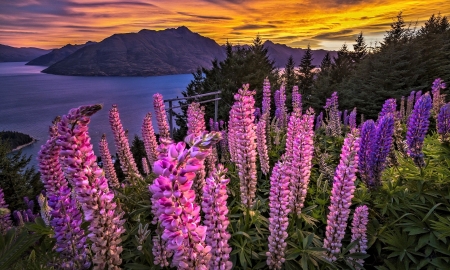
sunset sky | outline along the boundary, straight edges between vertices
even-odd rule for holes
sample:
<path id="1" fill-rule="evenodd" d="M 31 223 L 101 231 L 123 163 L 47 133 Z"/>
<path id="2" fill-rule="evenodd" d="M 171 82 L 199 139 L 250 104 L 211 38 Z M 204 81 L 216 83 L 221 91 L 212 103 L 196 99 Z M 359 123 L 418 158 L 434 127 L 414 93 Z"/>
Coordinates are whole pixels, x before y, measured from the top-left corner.
<path id="1" fill-rule="evenodd" d="M 234 44 L 248 44 L 259 34 L 263 40 L 269 39 L 276 43 L 281 43 L 294 47 L 306 47 L 309 43 L 312 48 L 337 49 L 345 43 L 352 44 L 356 34 L 362 31 L 368 42 L 380 41 L 396 15 L 402 10 L 406 22 L 420 25 L 433 14 L 450 15 L 450 1 L 430 0 L 423 1 L 383 0 L 314 0 L 294 1 L 290 0 L 274 1 L 239 0 L 195 0 L 185 1 L 163 0 L 158 1 L 142 0 L 129 1 L 107 0 L 0 0 L 0 43 L 17 47 L 26 47 L 31 46 L 49 49 L 63 46 L 68 43 L 79 44 L 89 41 L 100 41 L 115 33 L 137 32 L 142 29 L 160 30 L 184 25 L 193 31 L 215 40 L 220 44 L 224 44 L 227 39 Z"/>

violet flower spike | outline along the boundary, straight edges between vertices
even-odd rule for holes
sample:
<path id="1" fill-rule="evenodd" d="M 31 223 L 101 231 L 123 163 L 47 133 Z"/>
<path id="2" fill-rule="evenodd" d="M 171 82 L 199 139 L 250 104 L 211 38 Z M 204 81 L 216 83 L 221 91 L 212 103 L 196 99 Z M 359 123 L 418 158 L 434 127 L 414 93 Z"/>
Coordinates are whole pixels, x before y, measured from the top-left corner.
<path id="1" fill-rule="evenodd" d="M 412 91 L 408 97 L 407 101 L 406 110 L 406 121 L 408 120 L 414 107 L 415 95 L 415 91 Z"/>
<path id="2" fill-rule="evenodd" d="M 270 115 L 271 99 L 271 92 L 270 83 L 267 77 L 266 77 L 264 81 L 263 88 L 263 96 L 262 107 L 262 111 L 261 113 L 263 114 L 268 112 Z"/>
<path id="3" fill-rule="evenodd" d="M 157 150 L 158 146 L 153 126 L 152 121 L 152 115 L 149 111 L 145 116 L 141 130 L 142 132 L 142 137 L 148 161 L 152 167 L 154 162 L 157 160 L 158 156 L 158 152 Z"/>
<path id="4" fill-rule="evenodd" d="M 351 242 L 358 241 L 357 245 L 350 250 L 350 253 L 362 253 L 366 254 L 367 245 L 368 241 L 367 236 L 367 225 L 369 220 L 368 218 L 369 212 L 367 206 L 363 205 L 356 208 L 354 213 L 351 230 L 352 234 Z M 358 259 L 354 261 L 363 267 L 364 259 Z M 355 264 L 353 266 L 357 269 L 363 269 Z"/>
<path id="5" fill-rule="evenodd" d="M 338 258 L 334 255 L 340 253 L 342 245 L 342 240 L 345 234 L 345 230 L 350 211 L 351 202 L 355 188 L 356 175 L 358 164 L 358 155 L 360 140 L 357 136 L 356 131 L 353 133 L 348 133 L 344 141 L 344 143 L 340 157 L 340 162 L 335 172 L 334 181 L 331 193 L 331 203 L 329 207 L 329 213 L 327 217 L 326 236 L 324 240 L 324 246 L 328 251 L 328 257 L 330 261 L 334 261 Z"/>
<path id="6" fill-rule="evenodd" d="M 352 111 L 349 116 L 349 124 L 350 130 L 356 129 L 357 128 L 356 119 L 357 113 L 356 106 Z"/>
<path id="7" fill-rule="evenodd" d="M 439 135 L 442 142 L 450 142 L 450 103 L 448 103 L 441 107 L 441 108 L 437 118 L 437 131 Z"/>
<path id="8" fill-rule="evenodd" d="M 157 121 L 160 138 L 165 139 L 166 140 L 170 140 L 170 136 L 169 125 L 167 119 L 164 102 L 163 97 L 161 94 L 158 93 L 153 95 L 153 101 L 154 109 Z M 160 139 L 160 143 L 161 143 L 161 139 Z"/>
<path id="9" fill-rule="evenodd" d="M 393 114 L 386 114 L 380 118 L 376 129 L 374 142 L 372 144 L 372 156 L 369 162 L 372 174 L 371 175 L 371 182 L 376 186 L 381 186 L 381 175 L 385 168 L 385 163 L 391 149 L 393 141 L 394 129 L 394 118 Z"/>
<path id="10" fill-rule="evenodd" d="M 420 167 L 422 167 L 425 165 L 423 157 L 424 157 L 422 150 L 424 138 L 428 130 L 429 124 L 429 119 L 432 107 L 432 103 L 430 95 L 426 93 L 418 99 L 415 105 L 410 117 L 408 121 L 406 138 L 408 149 L 407 151 L 409 156 L 414 159 L 415 164 Z"/>
<path id="11" fill-rule="evenodd" d="M 103 164 L 103 168 L 105 172 L 106 177 L 109 181 L 110 186 L 114 188 L 118 188 L 120 185 L 117 176 L 109 149 L 105 134 L 103 134 L 99 144 L 99 148 Z"/>

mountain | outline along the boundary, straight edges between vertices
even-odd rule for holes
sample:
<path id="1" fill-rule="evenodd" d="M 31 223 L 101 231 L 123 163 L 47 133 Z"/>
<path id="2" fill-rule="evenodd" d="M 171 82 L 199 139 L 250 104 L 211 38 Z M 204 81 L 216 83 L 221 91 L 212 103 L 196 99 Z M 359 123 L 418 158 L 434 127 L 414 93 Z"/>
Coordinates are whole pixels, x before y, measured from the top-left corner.
<path id="1" fill-rule="evenodd" d="M 274 61 L 276 67 L 280 68 L 284 68 L 289 58 L 292 54 L 296 67 L 300 64 L 301 59 L 305 53 L 306 49 L 297 48 L 293 48 L 283 44 L 274 43 L 268 39 L 263 45 L 268 51 L 269 59 Z M 322 60 L 326 53 L 329 52 L 331 57 L 336 56 L 338 52 L 334 51 L 329 51 L 320 49 L 318 50 L 312 50 L 312 54 L 313 58 L 312 64 L 317 67 L 320 66 Z"/>
<path id="2" fill-rule="evenodd" d="M 38 49 L 40 48 L 26 47 L 18 48 L 0 44 L 0 62 L 22 62 L 29 61 L 35 58 L 45 54 L 49 52 L 51 50 Z"/>
<path id="3" fill-rule="evenodd" d="M 49 66 L 57 62 L 62 60 L 76 51 L 88 45 L 91 45 L 97 43 L 95 42 L 88 41 L 87 43 L 78 45 L 77 44 L 73 45 L 72 44 L 68 44 L 58 49 L 55 49 L 48 53 L 44 55 L 42 55 L 26 63 L 26 65 L 48 66 Z"/>
<path id="4" fill-rule="evenodd" d="M 225 57 L 225 51 L 213 40 L 192 32 L 186 26 L 158 31 L 150 30 L 142 30 L 137 33 L 115 34 L 98 43 L 83 47 L 62 60 L 41 71 L 45 73 L 64 75 L 97 76 L 148 76 L 190 73 L 195 71 L 198 66 L 209 68 L 212 66 L 211 61 L 216 58 L 222 61 Z"/>

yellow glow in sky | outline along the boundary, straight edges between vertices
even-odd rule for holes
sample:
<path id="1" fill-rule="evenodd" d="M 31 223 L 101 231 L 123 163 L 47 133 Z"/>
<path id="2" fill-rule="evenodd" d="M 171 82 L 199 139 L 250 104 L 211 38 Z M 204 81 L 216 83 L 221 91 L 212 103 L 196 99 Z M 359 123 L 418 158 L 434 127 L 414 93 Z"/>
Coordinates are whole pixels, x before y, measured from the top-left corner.
<path id="1" fill-rule="evenodd" d="M 17 47 L 37 47 L 49 49 L 59 47 L 69 43 L 80 44 L 89 41 L 100 41 L 115 33 L 137 32 L 142 29 L 162 30 L 168 28 L 173 28 L 184 25 L 192 31 L 213 39 L 220 44 L 224 44 L 228 39 L 232 44 L 248 44 L 259 34 L 263 40 L 269 39 L 276 43 L 282 43 L 292 47 L 306 47 L 309 43 L 313 49 L 338 49 L 345 43 L 350 44 L 354 43 L 355 35 L 362 31 L 368 43 L 382 40 L 383 36 L 397 14 L 401 11 L 406 22 L 421 25 L 433 14 L 450 15 L 450 1 L 433 0 L 421 1 L 365 0 L 318 0 L 295 1 L 291 0 L 273 1 L 239 0 L 201 0 L 181 1 L 167 0 L 163 1 L 135 0 L 126 1 L 110 0 L 8 0 L 0 2 L 0 43 Z"/>

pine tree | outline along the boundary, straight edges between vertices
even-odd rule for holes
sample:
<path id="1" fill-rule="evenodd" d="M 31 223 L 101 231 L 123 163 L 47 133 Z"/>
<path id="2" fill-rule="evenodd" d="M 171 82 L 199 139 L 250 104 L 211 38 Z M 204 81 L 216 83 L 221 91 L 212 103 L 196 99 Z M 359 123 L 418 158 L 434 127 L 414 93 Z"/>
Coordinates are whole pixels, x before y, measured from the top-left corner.
<path id="1" fill-rule="evenodd" d="M 297 75 L 295 71 L 295 64 L 292 55 L 288 58 L 288 60 L 285 67 L 284 73 L 282 77 L 285 83 L 285 85 L 287 96 L 286 104 L 288 108 L 288 110 L 292 110 L 292 90 L 294 86 L 298 83 Z"/>
<path id="2" fill-rule="evenodd" d="M 345 43 L 337 53 L 337 56 L 333 58 L 333 62 L 330 74 L 332 84 L 337 84 L 341 82 L 348 77 L 351 73 L 353 65 L 351 53 L 349 52 L 346 44 Z"/>
<path id="3" fill-rule="evenodd" d="M 408 30 L 406 29 L 405 28 L 405 24 L 406 25 L 402 16 L 402 12 L 399 12 L 399 13 L 396 18 L 398 19 L 391 24 L 391 30 L 387 31 L 382 44 L 382 48 L 383 48 L 389 45 L 394 44 L 405 41 L 405 37 L 406 38 L 408 34 Z"/>
<path id="4" fill-rule="evenodd" d="M 312 54 L 309 44 L 301 60 L 301 62 L 299 66 L 299 90 L 302 95 L 303 95 L 304 99 L 304 103 L 306 104 L 312 92 L 312 87 L 314 83 L 314 72 L 313 74 L 314 65 L 312 65 Z"/>
<path id="5" fill-rule="evenodd" d="M 352 59 L 354 64 L 358 64 L 367 54 L 367 45 L 365 42 L 362 31 L 360 33 L 355 40 L 356 42 L 357 43 L 353 45 L 354 51 L 352 54 Z"/>

